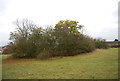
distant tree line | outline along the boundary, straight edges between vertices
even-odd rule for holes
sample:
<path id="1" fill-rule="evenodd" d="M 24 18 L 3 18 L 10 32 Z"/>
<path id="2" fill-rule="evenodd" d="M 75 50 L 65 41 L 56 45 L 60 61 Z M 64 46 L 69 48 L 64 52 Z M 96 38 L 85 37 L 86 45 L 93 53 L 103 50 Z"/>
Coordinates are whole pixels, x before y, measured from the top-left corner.
<path id="1" fill-rule="evenodd" d="M 10 40 L 12 40 L 11 48 L 13 49 L 13 57 L 22 58 L 35 58 L 46 59 L 51 57 L 60 56 L 71 56 L 83 53 L 87 53 L 92 51 L 96 49 L 97 48 L 108 48 L 107 44 L 105 44 L 104 40 L 98 39 L 94 39 L 88 36 L 81 33 L 80 31 L 83 27 L 83 25 L 79 25 L 79 22 L 71 20 L 62 20 L 58 22 L 55 26 L 56 27 L 49 26 L 44 29 L 41 27 L 33 23 L 33 22 L 26 19 L 21 20 L 23 21 L 18 21 L 18 19 L 15 23 L 17 27 L 16 31 L 10 33 Z"/>

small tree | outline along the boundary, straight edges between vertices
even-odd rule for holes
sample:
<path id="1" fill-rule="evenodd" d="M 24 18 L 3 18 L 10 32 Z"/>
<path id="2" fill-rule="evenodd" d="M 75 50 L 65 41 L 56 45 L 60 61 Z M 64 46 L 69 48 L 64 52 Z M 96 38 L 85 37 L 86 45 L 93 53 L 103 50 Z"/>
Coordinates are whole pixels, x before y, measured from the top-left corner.
<path id="1" fill-rule="evenodd" d="M 54 54 L 58 55 L 56 56 L 67 56 L 74 55 L 84 52 L 89 52 L 93 50 L 94 48 L 94 44 L 93 46 L 89 44 L 90 42 L 88 41 L 91 41 L 92 43 L 90 44 L 93 44 L 93 41 L 94 40 L 92 40 L 88 37 L 82 34 L 81 34 L 79 30 L 83 28 L 83 25 L 79 25 L 78 23 L 80 22 L 69 20 L 62 21 L 64 20 L 60 21 L 56 24 L 54 31 L 55 35 L 54 33 L 56 40 L 57 44 L 56 45 L 56 49 L 54 49 L 58 52 Z"/>
<path id="2" fill-rule="evenodd" d="M 120 41 L 117 39 L 113 40 L 116 41 Z"/>
<path id="3" fill-rule="evenodd" d="M 13 40 L 13 44 L 14 52 L 15 54 L 12 56 L 19 57 L 31 57 L 29 58 L 34 57 L 35 57 L 35 54 L 34 54 L 36 50 L 35 51 L 36 47 L 35 49 L 35 43 L 30 37 L 32 33 L 32 31 L 33 31 L 35 27 L 37 27 L 33 22 L 26 19 L 21 20 L 23 21 L 18 21 L 18 19 L 15 23 L 16 27 L 17 25 L 17 30 L 13 32 L 11 32 L 10 36 L 10 40 Z"/>

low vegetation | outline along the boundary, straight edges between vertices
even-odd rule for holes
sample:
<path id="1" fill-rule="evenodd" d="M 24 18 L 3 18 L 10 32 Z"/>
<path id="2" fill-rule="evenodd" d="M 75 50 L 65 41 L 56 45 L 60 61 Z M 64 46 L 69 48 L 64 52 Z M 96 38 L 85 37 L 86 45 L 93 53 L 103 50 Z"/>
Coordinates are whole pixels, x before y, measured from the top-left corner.
<path id="1" fill-rule="evenodd" d="M 50 27 L 52 26 L 46 27 L 44 30 L 43 28 L 36 25 L 32 22 L 28 20 L 25 20 L 21 21 L 16 21 L 17 30 L 15 32 L 11 32 L 10 37 L 10 38 L 12 41 L 12 42 L 10 46 L 13 50 L 13 56 L 19 58 L 36 58 L 45 59 L 57 56 L 71 56 L 83 53 L 86 53 L 91 52 L 97 48 L 107 48 L 105 44 L 105 43 L 100 40 L 95 40 L 92 38 L 83 34 L 80 32 L 83 27 L 83 25 L 80 25 L 79 22 L 70 20 L 62 20 L 58 22 L 55 26 L 56 27 Z"/>
<path id="2" fill-rule="evenodd" d="M 118 77 L 118 48 L 110 48 L 108 49 L 98 49 L 92 52 L 84 54 L 74 56 L 62 57 L 64 58 L 56 57 L 45 60 L 33 59 L 11 59 L 3 60 L 3 71 L 2 78 L 5 79 L 117 79 Z"/>

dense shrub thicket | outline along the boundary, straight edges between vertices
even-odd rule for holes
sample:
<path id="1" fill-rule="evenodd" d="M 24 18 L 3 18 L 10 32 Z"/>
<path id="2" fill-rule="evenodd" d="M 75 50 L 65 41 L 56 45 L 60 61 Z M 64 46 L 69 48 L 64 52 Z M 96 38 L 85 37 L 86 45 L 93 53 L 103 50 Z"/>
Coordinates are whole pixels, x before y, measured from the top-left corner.
<path id="1" fill-rule="evenodd" d="M 59 21 L 55 26 L 56 27 L 52 27 L 50 26 L 45 29 L 43 29 L 40 27 L 36 25 L 32 22 L 26 19 L 21 21 L 16 21 L 17 30 L 13 32 L 11 32 L 10 36 L 10 40 L 14 41 L 13 42 L 12 44 L 12 48 L 14 51 L 13 55 L 14 57 L 23 58 L 36 58 L 45 59 L 56 56 L 72 56 L 77 54 L 90 52 L 94 50 L 96 48 L 106 48 L 105 44 L 100 40 L 95 40 L 81 33 L 80 34 L 80 30 L 84 27 L 81 25 L 79 25 L 77 21 L 67 20 L 63 21 Z"/>
<path id="2" fill-rule="evenodd" d="M 105 48 L 105 49 L 109 47 L 108 44 L 106 44 L 104 39 L 98 38 L 100 39 L 94 39 L 95 43 L 95 47 L 101 49 L 101 48 Z"/>

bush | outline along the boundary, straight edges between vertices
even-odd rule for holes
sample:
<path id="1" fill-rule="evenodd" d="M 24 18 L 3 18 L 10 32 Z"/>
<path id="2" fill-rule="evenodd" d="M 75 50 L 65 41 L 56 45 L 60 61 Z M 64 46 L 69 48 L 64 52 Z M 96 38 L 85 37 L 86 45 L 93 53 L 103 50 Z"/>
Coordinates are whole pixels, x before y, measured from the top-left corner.
<path id="1" fill-rule="evenodd" d="M 52 57 L 52 52 L 44 50 L 45 51 L 43 51 L 37 55 L 37 58 L 40 59 L 47 59 L 51 57 Z"/>
<path id="2" fill-rule="evenodd" d="M 88 37 L 89 36 L 84 36 L 82 40 L 78 42 L 81 42 L 79 43 L 77 48 L 80 50 L 79 53 L 85 53 L 93 51 L 95 48 L 95 44 L 92 38 Z"/>
<path id="3" fill-rule="evenodd" d="M 99 39 L 101 38 L 97 39 L 94 39 L 95 43 L 95 47 L 101 49 L 101 48 L 106 49 L 109 47 L 108 44 L 106 44 L 104 39 Z"/>
<path id="4" fill-rule="evenodd" d="M 60 37 L 58 36 L 57 35 L 58 39 L 56 39 L 61 41 L 58 41 L 58 46 L 57 44 L 56 48 L 53 49 L 54 53 L 54 56 L 71 56 L 76 55 L 81 53 L 85 53 L 93 51 L 95 49 L 95 45 L 93 39 L 87 36 L 82 35 L 78 35 L 70 34 L 72 35 L 68 35 L 67 37 L 63 35 L 64 36 L 60 35 L 63 36 L 61 38 L 63 39 L 58 38 Z"/>

